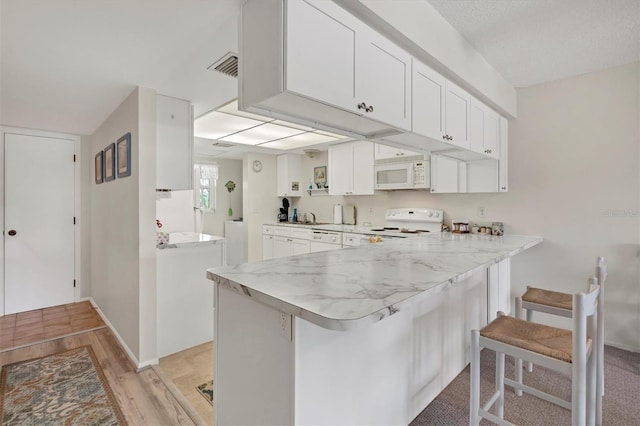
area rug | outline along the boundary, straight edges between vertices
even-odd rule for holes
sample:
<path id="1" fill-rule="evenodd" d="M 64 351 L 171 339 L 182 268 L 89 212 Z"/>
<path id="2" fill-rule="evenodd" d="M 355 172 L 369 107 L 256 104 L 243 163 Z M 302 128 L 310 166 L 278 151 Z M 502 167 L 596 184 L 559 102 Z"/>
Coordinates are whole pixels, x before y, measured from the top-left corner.
<path id="1" fill-rule="evenodd" d="M 201 395 L 212 405 L 213 405 L 213 380 L 204 383 L 200 385 L 196 386 L 196 388 Z"/>
<path id="2" fill-rule="evenodd" d="M 51 355 L 3 366 L 0 375 L 0 413 L 3 425 L 50 425 L 54 424 L 75 425 L 127 425 L 91 347 L 88 345 Z"/>

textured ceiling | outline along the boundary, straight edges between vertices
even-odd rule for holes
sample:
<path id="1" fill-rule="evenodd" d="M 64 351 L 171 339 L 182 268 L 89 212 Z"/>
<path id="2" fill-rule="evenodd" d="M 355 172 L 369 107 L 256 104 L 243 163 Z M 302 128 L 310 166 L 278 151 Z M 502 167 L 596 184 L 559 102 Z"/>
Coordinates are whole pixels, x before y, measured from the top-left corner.
<path id="1" fill-rule="evenodd" d="M 524 87 L 599 70 L 640 60 L 640 0 L 424 0 L 429 2 L 446 20 L 466 38 L 487 61 L 514 87 Z"/>

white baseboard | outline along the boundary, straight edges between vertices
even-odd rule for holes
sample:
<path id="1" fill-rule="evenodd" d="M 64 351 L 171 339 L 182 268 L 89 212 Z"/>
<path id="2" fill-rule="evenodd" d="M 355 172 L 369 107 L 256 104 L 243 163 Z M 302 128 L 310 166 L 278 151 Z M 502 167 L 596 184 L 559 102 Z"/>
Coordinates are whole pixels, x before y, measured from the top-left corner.
<path id="1" fill-rule="evenodd" d="M 142 362 L 140 362 L 130 349 L 124 340 L 119 334 L 115 328 L 93 299 L 92 297 L 85 297 L 87 298 L 82 298 L 78 301 L 89 301 L 91 304 L 97 311 L 100 316 L 116 338 L 121 346 L 122 347 L 132 363 L 136 366 L 137 371 L 147 368 L 153 365 L 157 365 L 159 362 L 158 358 L 153 359 Z"/>

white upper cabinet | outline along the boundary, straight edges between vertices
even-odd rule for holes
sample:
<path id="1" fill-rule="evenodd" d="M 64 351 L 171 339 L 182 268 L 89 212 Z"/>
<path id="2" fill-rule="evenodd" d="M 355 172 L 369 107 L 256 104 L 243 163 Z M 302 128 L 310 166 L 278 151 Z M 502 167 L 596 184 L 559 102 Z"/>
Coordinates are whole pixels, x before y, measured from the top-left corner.
<path id="1" fill-rule="evenodd" d="M 333 2 L 324 0 L 269 1 L 251 0 L 243 5 L 241 17 L 239 88 L 239 108 L 272 116 L 286 116 L 290 121 L 339 130 L 362 136 L 372 136 L 411 130 L 410 80 L 411 74 L 411 56 Z"/>
<path id="2" fill-rule="evenodd" d="M 301 196 L 303 191 L 301 185 L 301 160 L 302 156 L 297 154 L 284 154 L 277 156 L 277 195 L 282 197 Z"/>
<path id="3" fill-rule="evenodd" d="M 156 95 L 156 189 L 182 190 L 192 189 L 193 164 L 192 160 L 193 132 L 193 122 L 190 102 L 188 101 L 167 96 Z"/>
<path id="4" fill-rule="evenodd" d="M 321 5 L 303 1 L 288 1 L 287 5 L 286 38 L 286 89 L 307 96 L 311 98 L 348 109 L 356 109 L 356 86 L 355 82 L 356 58 L 356 34 L 361 31 L 362 25 L 357 19 L 335 4 Z"/>
<path id="5" fill-rule="evenodd" d="M 404 157 L 408 157 L 421 154 L 416 152 L 398 148 L 391 146 L 380 144 L 375 144 L 374 153 L 374 160 L 398 159 L 402 159 Z"/>
<path id="6" fill-rule="evenodd" d="M 471 95 L 426 65 L 413 58 L 412 63 L 412 132 L 380 138 L 381 141 L 388 140 L 421 150 L 431 152 L 445 151 L 460 148 L 469 149 L 469 132 Z"/>
<path id="7" fill-rule="evenodd" d="M 472 97 L 471 101 L 470 120 L 470 130 L 469 134 L 470 144 L 470 149 L 478 153 L 486 155 L 488 157 L 495 158 L 499 158 L 499 115 L 491 109 L 476 99 Z"/>
<path id="8" fill-rule="evenodd" d="M 470 108 L 471 98 L 470 94 L 451 82 L 447 80 L 445 95 L 445 111 L 444 115 L 445 121 L 445 139 L 452 144 L 464 148 L 469 148 L 469 134 Z"/>
<path id="9" fill-rule="evenodd" d="M 366 141 L 353 142 L 330 146 L 328 153 L 328 173 L 329 195 L 372 195 L 374 192 L 374 173 L 373 169 L 374 159 L 374 144 Z"/>
<path id="10" fill-rule="evenodd" d="M 368 27 L 363 27 L 357 38 L 356 67 L 355 81 L 356 85 L 356 107 L 358 112 L 363 111 L 370 117 L 398 128 L 411 131 L 411 106 L 410 102 L 411 90 L 411 56 L 407 53 Z"/>
<path id="11" fill-rule="evenodd" d="M 432 138 L 438 140 L 444 140 L 445 132 L 445 121 L 444 117 L 445 107 L 446 79 L 441 75 L 424 64 L 414 60 L 413 63 L 412 92 L 413 106 L 412 112 L 413 118 L 413 132 L 417 134 Z"/>

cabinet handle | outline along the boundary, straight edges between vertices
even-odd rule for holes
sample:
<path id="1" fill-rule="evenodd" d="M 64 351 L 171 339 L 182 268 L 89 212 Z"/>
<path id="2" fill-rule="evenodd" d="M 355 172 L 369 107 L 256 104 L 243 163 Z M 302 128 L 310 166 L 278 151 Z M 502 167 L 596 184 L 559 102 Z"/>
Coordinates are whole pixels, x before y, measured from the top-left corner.
<path id="1" fill-rule="evenodd" d="M 508 189 L 504 186 L 500 189 L 504 190 Z"/>
<path id="2" fill-rule="evenodd" d="M 453 139 L 453 137 L 451 136 L 449 136 L 449 140 L 452 141 Z"/>
<path id="3" fill-rule="evenodd" d="M 367 107 L 365 103 L 363 102 L 362 102 L 358 104 L 357 107 L 359 110 L 363 110 L 367 111 Z"/>
<path id="4" fill-rule="evenodd" d="M 443 135 L 443 139 L 447 140 L 448 138 L 448 136 L 447 135 Z"/>
<path id="5" fill-rule="evenodd" d="M 366 108 L 365 107 L 365 111 L 369 113 L 374 111 L 374 110 L 373 106 L 370 106 Z"/>

